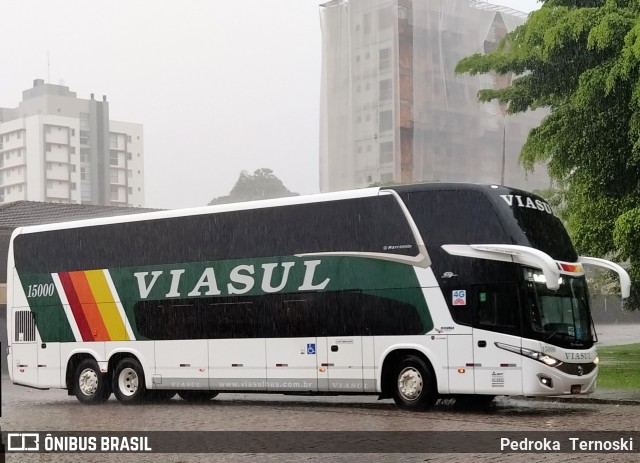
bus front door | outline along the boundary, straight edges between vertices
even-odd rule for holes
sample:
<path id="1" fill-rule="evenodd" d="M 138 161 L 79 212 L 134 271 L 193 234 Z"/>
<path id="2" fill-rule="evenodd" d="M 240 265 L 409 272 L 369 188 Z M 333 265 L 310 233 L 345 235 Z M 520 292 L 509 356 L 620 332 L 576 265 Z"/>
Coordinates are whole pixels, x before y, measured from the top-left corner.
<path id="1" fill-rule="evenodd" d="M 522 356 L 499 346 L 515 349 L 521 348 L 520 320 L 518 308 L 517 285 L 506 284 L 504 285 L 484 285 L 476 287 L 472 294 L 475 299 L 475 307 L 473 335 L 474 357 L 474 374 L 475 390 L 476 394 L 501 395 L 522 394 Z"/>

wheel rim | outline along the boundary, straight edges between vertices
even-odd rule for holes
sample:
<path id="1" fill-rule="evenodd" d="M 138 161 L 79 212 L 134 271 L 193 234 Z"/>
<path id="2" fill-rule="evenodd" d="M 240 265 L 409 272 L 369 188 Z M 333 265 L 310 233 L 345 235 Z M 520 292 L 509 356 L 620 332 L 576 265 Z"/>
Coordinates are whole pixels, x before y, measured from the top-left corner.
<path id="1" fill-rule="evenodd" d="M 95 370 L 88 368 L 82 371 L 79 376 L 78 385 L 80 390 L 84 395 L 89 396 L 93 395 L 97 391 L 98 385 L 98 376 Z"/>
<path id="2" fill-rule="evenodd" d="M 124 368 L 120 373 L 118 378 L 118 382 L 119 390 L 124 396 L 131 397 L 137 392 L 139 384 L 138 383 L 139 379 L 138 375 L 134 369 L 130 368 Z"/>
<path id="3" fill-rule="evenodd" d="M 413 401 L 419 398 L 423 390 L 423 379 L 419 371 L 413 367 L 407 367 L 401 371 L 398 377 L 398 390 L 403 399 L 409 401 Z"/>

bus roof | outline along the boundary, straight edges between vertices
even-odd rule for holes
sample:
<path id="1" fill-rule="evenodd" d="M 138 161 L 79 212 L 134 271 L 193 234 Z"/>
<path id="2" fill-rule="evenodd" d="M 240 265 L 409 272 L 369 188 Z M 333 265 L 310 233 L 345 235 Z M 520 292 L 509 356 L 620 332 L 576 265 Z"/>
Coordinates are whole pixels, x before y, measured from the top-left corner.
<path id="1" fill-rule="evenodd" d="M 377 196 L 381 190 L 380 186 L 354 190 L 279 198 L 206 206 L 149 212 L 134 214 L 127 214 L 105 217 L 60 222 L 29 226 L 18 228 L 14 234 L 33 233 L 55 230 L 114 224 L 119 223 L 180 217 L 264 208 L 312 203 Z"/>

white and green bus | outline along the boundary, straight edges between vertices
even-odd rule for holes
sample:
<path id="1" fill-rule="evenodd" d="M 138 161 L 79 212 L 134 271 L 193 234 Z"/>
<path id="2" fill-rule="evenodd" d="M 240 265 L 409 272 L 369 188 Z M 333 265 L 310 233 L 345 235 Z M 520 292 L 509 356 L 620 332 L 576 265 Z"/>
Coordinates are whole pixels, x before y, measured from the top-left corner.
<path id="1" fill-rule="evenodd" d="M 402 409 L 429 409 L 440 397 L 466 397 L 482 402 L 499 395 L 534 395 L 589 394 L 596 386 L 598 357 L 583 265 L 601 265 L 619 273 L 623 298 L 629 296 L 630 278 L 620 266 L 600 259 L 578 257 L 561 222 L 544 200 L 529 193 L 500 186 L 460 184 L 426 184 L 343 192 L 26 227 L 15 230 L 9 249 L 7 290 L 8 366 L 13 383 L 38 388 L 62 388 L 85 404 L 101 404 L 113 394 L 123 405 L 178 395 L 186 400 L 208 400 L 225 391 L 300 394 L 371 394 L 393 399 Z"/>

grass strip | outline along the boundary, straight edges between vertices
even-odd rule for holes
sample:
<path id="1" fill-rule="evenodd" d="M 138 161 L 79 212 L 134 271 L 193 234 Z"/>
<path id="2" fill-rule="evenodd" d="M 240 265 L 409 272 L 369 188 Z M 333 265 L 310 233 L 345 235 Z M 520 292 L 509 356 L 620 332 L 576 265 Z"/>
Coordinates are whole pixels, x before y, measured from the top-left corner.
<path id="1" fill-rule="evenodd" d="M 598 348 L 598 355 L 600 360 L 599 367 L 598 382 L 597 384 L 598 388 L 616 389 L 640 389 L 640 343 L 635 344 L 611 346 L 606 346 Z"/>

